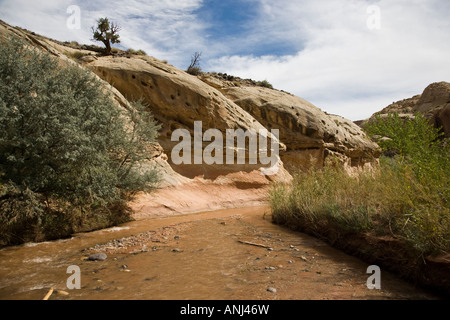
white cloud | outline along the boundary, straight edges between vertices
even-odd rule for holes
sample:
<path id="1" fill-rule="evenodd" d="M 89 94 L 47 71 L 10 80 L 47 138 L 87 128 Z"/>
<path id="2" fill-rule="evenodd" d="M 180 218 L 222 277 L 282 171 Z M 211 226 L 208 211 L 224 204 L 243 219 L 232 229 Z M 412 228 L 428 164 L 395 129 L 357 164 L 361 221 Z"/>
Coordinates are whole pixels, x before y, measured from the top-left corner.
<path id="1" fill-rule="evenodd" d="M 450 42 L 444 41 L 450 33 L 450 24 L 444 12 L 449 12 L 450 7 L 447 1 L 402 1 L 382 0 L 375 3 L 381 10 L 381 29 L 372 31 L 367 28 L 368 15 L 366 9 L 374 1 L 335 1 L 331 0 L 315 1 L 264 1 L 264 9 L 260 18 L 261 23 L 265 25 L 265 37 L 280 36 L 286 41 L 303 41 L 304 48 L 296 54 L 283 57 L 267 56 L 263 57 L 241 56 L 229 56 L 216 59 L 209 64 L 211 69 L 243 77 L 247 77 L 259 80 L 266 79 L 276 87 L 298 95 L 310 101 L 328 112 L 342 115 L 353 120 L 367 117 L 394 101 L 420 93 L 429 84 L 436 81 L 450 80 L 450 65 L 447 60 L 450 55 Z"/>
<path id="2" fill-rule="evenodd" d="M 68 16 L 66 13 L 67 8 L 72 4 L 70 0 L 44 0 L 40 1 L 20 0 L 2 0 L 0 3 L 0 18 L 11 25 L 15 25 L 32 30 L 36 32 L 49 33 L 54 33 L 66 27 L 66 19 Z"/>
<path id="3" fill-rule="evenodd" d="M 449 81 L 450 31 L 450 2 L 446 0 L 297 0 L 248 0 L 259 4 L 255 9 L 256 15 L 248 21 L 245 36 L 239 34 L 227 35 L 228 41 L 206 36 L 207 28 L 212 21 L 205 21 L 194 12 L 203 5 L 203 0 L 108 0 L 99 1 L 77 0 L 0 0 L 0 18 L 13 25 L 17 25 L 59 40 L 75 40 L 82 43 L 90 43 L 91 33 L 90 28 L 98 18 L 107 16 L 122 26 L 121 37 L 123 47 L 145 50 L 149 54 L 182 68 L 186 67 L 193 52 L 203 51 L 202 69 L 229 73 L 237 76 L 259 80 L 266 79 L 276 87 L 303 97 L 328 112 L 342 115 L 353 120 L 367 117 L 392 102 L 420 93 L 429 84 L 436 81 Z M 237 56 L 232 54 L 244 46 L 246 52 L 279 44 L 289 48 L 290 55 L 280 56 Z M 81 30 L 70 30 L 66 27 L 67 9 L 71 5 L 78 5 L 81 10 Z M 381 30 L 371 30 L 367 29 L 368 5 L 377 5 L 381 11 Z"/>
<path id="4" fill-rule="evenodd" d="M 28 0 L 0 0 L 0 18 L 10 24 L 26 28 L 40 34 L 62 41 L 77 41 L 81 43 L 91 43 L 91 28 L 100 17 L 108 17 L 121 26 L 121 45 L 126 48 L 143 49 L 149 54 L 161 59 L 167 59 L 173 64 L 182 64 L 185 60 L 189 60 L 192 53 L 206 46 L 201 35 L 203 28 L 201 24 L 197 21 L 193 11 L 201 6 L 203 0 L 130 0 L 126 1 L 120 0 L 91 1 L 85 0 L 44 0 L 40 1 Z M 70 15 L 66 9 L 71 5 L 76 5 L 80 7 L 81 13 L 81 30 L 71 30 L 66 27 L 66 22 Z"/>
<path id="5" fill-rule="evenodd" d="M 179 64 L 183 61 L 190 58 L 191 53 L 203 46 L 201 34 L 202 30 L 202 25 L 197 22 L 193 13 L 194 10 L 201 6 L 202 0 L 159 0 L 145 1 L 134 0 L 130 1 L 112 0 L 87 9 L 87 15 L 96 18 L 90 21 L 106 16 L 110 17 L 122 26 L 121 37 L 121 43 L 125 48 L 143 49 L 149 54 L 161 59 L 169 60 L 173 64 Z M 188 52 L 187 57 L 185 52 Z"/>

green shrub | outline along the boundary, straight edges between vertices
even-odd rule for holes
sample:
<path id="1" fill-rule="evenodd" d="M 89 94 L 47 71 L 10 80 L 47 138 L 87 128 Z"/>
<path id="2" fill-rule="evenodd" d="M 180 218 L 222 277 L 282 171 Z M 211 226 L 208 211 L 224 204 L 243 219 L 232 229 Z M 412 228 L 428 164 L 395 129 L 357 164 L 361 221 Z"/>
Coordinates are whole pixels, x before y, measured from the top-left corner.
<path id="1" fill-rule="evenodd" d="M 401 155 L 413 158 L 420 156 L 427 156 L 431 153 L 436 153 L 436 148 L 440 148 L 440 139 L 443 135 L 438 128 L 433 127 L 425 117 L 420 113 L 416 113 L 412 119 L 402 119 L 397 113 L 389 114 L 384 117 L 378 116 L 373 119 L 365 126 L 365 130 L 371 135 L 390 138 L 377 141 L 384 151 L 393 150 Z"/>
<path id="2" fill-rule="evenodd" d="M 423 116 L 419 115 L 410 120 L 400 119 L 396 114 L 385 118 L 379 118 L 368 127 L 369 133 L 391 138 L 388 140 L 381 140 L 380 144 L 384 151 L 395 150 L 396 157 L 380 157 L 380 167 L 373 171 L 361 173 L 358 177 L 351 177 L 340 167 L 326 167 L 320 170 L 299 173 L 294 179 L 292 185 L 278 185 L 272 189 L 270 198 L 275 222 L 303 229 L 322 237 L 333 226 L 338 226 L 338 229 L 356 233 L 369 232 L 379 235 L 400 238 L 420 255 L 450 252 L 450 168 L 449 164 L 450 156 L 448 140 L 442 139 L 437 129 L 431 126 Z"/>
<path id="3" fill-rule="evenodd" d="M 270 199 L 274 222 L 307 231 L 320 237 L 328 230 L 338 225 L 338 229 L 356 233 L 371 232 L 378 236 L 392 236 L 402 239 L 421 255 L 450 251 L 450 206 L 447 199 L 443 195 L 440 184 L 436 184 L 432 181 L 418 181 L 412 168 L 383 157 L 379 170 L 364 173 L 357 177 L 350 177 L 342 168 L 334 167 L 328 167 L 321 170 L 314 169 L 307 173 L 299 173 L 290 186 L 278 185 L 271 190 Z M 447 177 L 447 187 L 449 182 Z"/>
<path id="4" fill-rule="evenodd" d="M 262 81 L 258 81 L 257 84 L 258 86 L 267 88 L 272 89 L 273 89 L 273 88 L 272 84 L 267 81 L 268 80 L 264 80 Z"/>
<path id="5" fill-rule="evenodd" d="M 133 55 L 147 55 L 145 51 L 141 50 L 137 50 L 137 51 L 131 48 L 127 49 L 129 50 L 126 50 L 126 54 Z"/>
<path id="6" fill-rule="evenodd" d="M 416 113 L 413 119 L 401 119 L 398 114 L 390 114 L 383 118 L 378 116 L 365 127 L 366 131 L 371 135 L 376 135 L 389 138 L 377 141 L 384 152 L 392 155 L 396 155 L 396 159 L 406 165 L 411 167 L 417 179 L 425 184 L 431 184 L 439 185 L 444 195 L 450 197 L 448 182 L 447 177 L 450 172 L 449 168 L 450 152 L 450 139 L 445 139 L 443 133 L 437 128 L 430 124 L 429 120 L 419 113 Z"/>
<path id="7" fill-rule="evenodd" d="M 57 61 L 49 55 L 27 48 L 18 41 L 10 40 L 0 45 L 0 172 L 4 173 L 0 178 L 0 184 L 8 186 L 0 199 L 3 220 L 12 222 L 33 217 L 38 225 L 43 221 L 42 215 L 52 211 L 61 211 L 62 204 L 68 204 L 63 211 L 67 212 L 74 208 L 83 214 L 109 208 L 124 200 L 130 192 L 150 190 L 158 180 L 155 172 L 139 173 L 136 163 L 145 157 L 143 153 L 147 144 L 155 140 L 158 126 L 141 103 L 136 103 L 133 109 L 127 111 L 115 105 L 103 86 L 90 72 L 76 66 L 59 66 Z"/>
<path id="8" fill-rule="evenodd" d="M 18 244 L 36 239 L 38 234 L 37 227 L 41 222 L 45 207 L 42 198 L 39 194 L 33 192 L 29 189 L 19 187 L 12 182 L 6 182 L 0 192 L 0 245 L 11 244 Z"/>

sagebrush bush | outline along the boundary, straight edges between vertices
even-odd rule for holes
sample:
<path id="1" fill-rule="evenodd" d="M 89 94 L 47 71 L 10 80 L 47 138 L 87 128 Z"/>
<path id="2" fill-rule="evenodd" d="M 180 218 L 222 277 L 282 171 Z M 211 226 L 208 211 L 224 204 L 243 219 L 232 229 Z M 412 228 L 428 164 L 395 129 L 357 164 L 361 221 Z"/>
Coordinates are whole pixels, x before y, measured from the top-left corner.
<path id="1" fill-rule="evenodd" d="M 62 66 L 51 56 L 26 47 L 23 43 L 11 39 L 0 46 L 0 173 L 0 184 L 8 186 L 0 198 L 2 208 L 0 220 L 13 222 L 30 214 L 38 216 L 55 209 L 56 204 L 68 203 L 67 208 L 82 208 L 77 211 L 85 213 L 100 207 L 107 208 L 123 200 L 128 191 L 150 190 L 157 180 L 155 172 L 139 173 L 135 164 L 143 158 L 146 144 L 154 141 L 159 127 L 141 103 L 136 103 L 130 111 L 118 107 L 102 84 L 89 72 L 77 66 L 68 65 Z M 37 223 L 44 220 L 38 218 Z"/>

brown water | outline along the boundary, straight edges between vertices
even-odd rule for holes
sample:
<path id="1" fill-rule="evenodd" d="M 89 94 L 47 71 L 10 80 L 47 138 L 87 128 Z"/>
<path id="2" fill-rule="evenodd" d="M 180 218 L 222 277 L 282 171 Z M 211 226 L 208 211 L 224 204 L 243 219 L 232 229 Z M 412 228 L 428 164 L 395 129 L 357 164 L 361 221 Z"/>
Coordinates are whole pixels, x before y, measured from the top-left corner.
<path id="1" fill-rule="evenodd" d="M 335 249 L 316 239 L 273 224 L 266 207 L 254 207 L 134 221 L 118 227 L 95 232 L 75 235 L 71 239 L 12 247 L 0 250 L 0 299 L 42 299 L 51 287 L 56 288 L 49 300 L 84 299 L 145 299 L 174 300 L 191 299 L 195 300 L 210 299 L 215 300 L 300 299 L 433 299 L 438 298 L 383 271 L 381 277 L 382 290 L 369 290 L 366 286 L 368 265 Z M 66 285 L 67 268 L 72 265 L 80 266 L 81 273 L 81 289 L 69 290 Z M 104 261 L 86 261 L 86 257 L 95 252 L 105 252 L 109 257 Z M 267 291 L 269 287 L 276 288 L 276 293 Z M 253 243 L 260 246 L 249 245 L 241 241 Z M 62 295 L 59 291 L 65 291 L 69 295 Z M 115 239 L 123 239 L 119 242 L 110 242 Z"/>

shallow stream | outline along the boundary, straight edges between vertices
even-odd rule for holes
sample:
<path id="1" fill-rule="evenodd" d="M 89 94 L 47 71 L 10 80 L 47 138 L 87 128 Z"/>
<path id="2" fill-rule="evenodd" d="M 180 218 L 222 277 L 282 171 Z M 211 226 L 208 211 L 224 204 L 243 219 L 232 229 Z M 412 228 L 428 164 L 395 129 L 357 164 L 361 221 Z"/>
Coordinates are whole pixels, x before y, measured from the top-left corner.
<path id="1" fill-rule="evenodd" d="M 84 299 L 95 300 L 105 299 L 206 300 L 305 299 L 433 299 L 437 297 L 381 270 L 381 290 L 368 290 L 367 285 L 367 264 L 343 253 L 314 238 L 273 224 L 267 207 L 251 207 L 194 214 L 153 218 L 131 222 L 121 226 L 89 233 L 77 234 L 69 239 L 10 247 L 0 250 L 0 299 L 43 299 L 51 287 L 55 289 L 49 299 L 54 300 Z M 81 289 L 71 289 L 67 287 L 68 279 L 75 274 L 67 273 L 69 266 L 79 266 Z M 87 257 L 96 252 L 105 252 L 108 258 L 103 261 L 87 261 Z"/>

